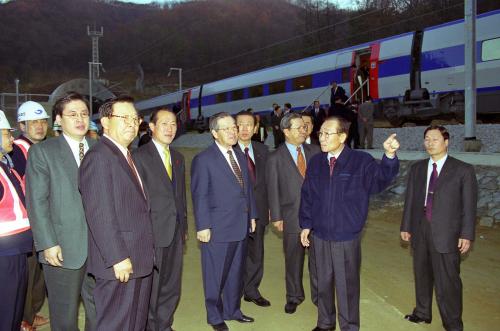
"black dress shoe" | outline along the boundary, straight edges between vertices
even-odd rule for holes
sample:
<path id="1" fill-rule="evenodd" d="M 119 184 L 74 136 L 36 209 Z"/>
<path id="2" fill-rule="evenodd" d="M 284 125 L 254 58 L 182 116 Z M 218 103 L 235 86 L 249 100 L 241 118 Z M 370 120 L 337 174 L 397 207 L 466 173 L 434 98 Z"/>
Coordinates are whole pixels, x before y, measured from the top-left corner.
<path id="1" fill-rule="evenodd" d="M 334 331 L 335 329 L 335 327 L 331 328 L 321 328 L 318 326 L 317 326 L 311 331 Z"/>
<path id="2" fill-rule="evenodd" d="M 242 314 L 242 317 L 238 319 L 236 319 L 237 322 L 244 323 L 249 323 L 254 322 L 254 318 L 247 316 Z"/>
<path id="3" fill-rule="evenodd" d="M 425 322 L 426 324 L 430 324 L 431 322 L 431 320 L 429 319 L 425 319 L 421 318 L 416 315 L 412 313 L 412 314 L 405 315 L 405 317 L 404 318 L 409 321 L 415 323 L 420 323 Z"/>
<path id="4" fill-rule="evenodd" d="M 298 304 L 290 302 L 289 302 L 285 305 L 284 309 L 286 313 L 291 314 L 295 313 L 296 309 Z"/>
<path id="5" fill-rule="evenodd" d="M 229 329 L 225 322 L 220 323 L 215 325 L 212 325 L 212 328 L 216 331 L 229 331 Z"/>
<path id="6" fill-rule="evenodd" d="M 265 307 L 267 307 L 271 305 L 270 301 L 261 296 L 259 298 L 253 299 L 248 297 L 244 297 L 244 300 L 248 302 L 252 302 L 258 306 Z"/>

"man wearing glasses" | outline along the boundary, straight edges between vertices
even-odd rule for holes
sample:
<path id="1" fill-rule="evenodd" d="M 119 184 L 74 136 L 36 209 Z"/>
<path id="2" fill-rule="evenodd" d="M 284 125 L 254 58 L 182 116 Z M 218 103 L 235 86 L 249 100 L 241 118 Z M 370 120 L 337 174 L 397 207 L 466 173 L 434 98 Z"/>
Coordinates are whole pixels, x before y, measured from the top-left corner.
<path id="1" fill-rule="evenodd" d="M 79 185 L 89 229 L 89 251 L 88 272 L 94 275 L 96 279 L 94 295 L 97 317 L 96 330 L 145 330 L 151 287 L 154 254 L 153 245 L 153 236 L 146 191 L 130 154 L 127 148 L 137 134 L 140 121 L 131 97 L 121 96 L 104 103 L 99 110 L 102 124 L 105 133 L 85 157 L 79 171 Z"/>
<path id="2" fill-rule="evenodd" d="M 317 326 L 312 331 L 335 330 L 336 323 L 335 292 L 337 300 L 339 325 L 342 331 L 356 331 L 360 329 L 359 311 L 361 250 L 360 243 L 362 230 L 366 221 L 370 194 L 381 192 L 393 181 L 399 171 L 399 162 L 395 154 L 400 145 L 393 134 L 383 144 L 385 153 L 380 164 L 368 153 L 352 150 L 345 144 L 349 128 L 348 121 L 339 117 L 330 117 L 324 123 L 318 133 L 322 152 L 310 158 L 301 194 L 300 213 L 301 241 L 304 247 L 312 247 L 317 269 L 318 301 L 317 300 L 318 314 Z"/>
<path id="3" fill-rule="evenodd" d="M 255 231 L 257 211 L 253 195 L 253 187 L 245 157 L 240 150 L 231 147 L 237 143 L 238 138 L 235 120 L 227 113 L 217 113 L 210 118 L 209 125 L 212 134 L 215 140 L 214 144 L 195 156 L 192 162 L 191 173 L 191 188 L 195 221 L 197 233 L 197 238 L 201 243 L 201 256 L 207 321 L 215 331 L 227 331 L 228 327 L 224 320 L 235 320 L 241 323 L 254 322 L 253 318 L 244 315 L 241 311 L 241 297 L 243 293 L 243 280 L 244 264 L 247 252 L 247 233 Z"/>
<path id="4" fill-rule="evenodd" d="M 283 233 L 283 245 L 285 254 L 286 284 L 286 303 L 284 309 L 286 313 L 291 314 L 295 312 L 297 307 L 305 298 L 302 280 L 305 255 L 305 249 L 300 242 L 300 232 L 298 214 L 300 202 L 300 192 L 306 169 L 306 165 L 313 155 L 321 151 L 317 145 L 304 144 L 307 134 L 307 128 L 300 114 L 292 113 L 284 116 L 279 125 L 285 136 L 285 144 L 280 145 L 269 157 L 266 166 L 266 178 L 270 215 L 270 219 L 277 230 Z M 310 256 L 309 261 L 309 269 L 311 284 L 311 297 L 314 304 L 316 302 L 315 285 L 315 269 Z"/>
<path id="5" fill-rule="evenodd" d="M 55 120 L 62 128 L 62 135 L 31 146 L 26 169 L 26 190 L 27 210 L 33 233 L 35 247 L 39 254 L 39 259 L 42 264 L 49 300 L 51 330 L 78 330 L 78 310 L 81 297 L 83 299 L 86 315 L 86 330 L 93 330 L 95 323 L 95 309 L 92 294 L 94 281 L 86 272 L 88 231 L 80 193 L 78 189 L 78 169 L 84 156 L 95 141 L 85 138 L 89 124 L 89 111 L 85 99 L 77 93 L 69 93 L 55 102 L 53 109 Z"/>

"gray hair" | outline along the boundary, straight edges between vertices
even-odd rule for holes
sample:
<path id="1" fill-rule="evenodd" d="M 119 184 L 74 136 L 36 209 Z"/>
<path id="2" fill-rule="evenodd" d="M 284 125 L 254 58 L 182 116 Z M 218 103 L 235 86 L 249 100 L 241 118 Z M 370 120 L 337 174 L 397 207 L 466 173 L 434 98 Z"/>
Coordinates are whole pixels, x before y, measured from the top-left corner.
<path id="1" fill-rule="evenodd" d="M 291 123 L 292 120 L 295 119 L 301 119 L 302 117 L 302 115 L 298 113 L 288 113 L 281 119 L 280 123 L 280 127 L 281 131 L 284 131 L 286 129 L 290 129 L 292 124 Z"/>
<path id="2" fill-rule="evenodd" d="M 229 113 L 225 112 L 220 112 L 213 115 L 209 118 L 209 127 L 210 131 L 215 130 L 216 132 L 219 128 L 219 124 L 218 123 L 220 119 L 227 117 L 232 117 Z"/>

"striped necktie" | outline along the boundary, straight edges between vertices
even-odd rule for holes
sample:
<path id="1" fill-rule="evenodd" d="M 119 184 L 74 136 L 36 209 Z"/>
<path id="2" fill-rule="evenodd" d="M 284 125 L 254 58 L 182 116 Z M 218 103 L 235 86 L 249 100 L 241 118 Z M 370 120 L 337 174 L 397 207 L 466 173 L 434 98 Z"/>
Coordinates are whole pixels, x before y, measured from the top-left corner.
<path id="1" fill-rule="evenodd" d="M 232 153 L 232 150 L 228 150 L 227 152 L 229 156 L 229 158 L 231 165 L 233 171 L 241 187 L 243 187 L 244 184 L 242 175 L 241 170 L 238 165 Z"/>

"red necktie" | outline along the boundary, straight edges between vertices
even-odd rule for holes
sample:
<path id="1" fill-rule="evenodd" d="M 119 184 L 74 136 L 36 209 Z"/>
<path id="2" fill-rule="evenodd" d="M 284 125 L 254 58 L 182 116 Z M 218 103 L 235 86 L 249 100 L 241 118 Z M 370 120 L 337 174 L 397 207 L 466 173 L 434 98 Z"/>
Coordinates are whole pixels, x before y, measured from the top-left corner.
<path id="1" fill-rule="evenodd" d="M 255 165 L 252 159 L 249 154 L 249 149 L 247 146 L 244 150 L 250 175 L 252 182 L 253 183 L 255 184 L 256 177 L 255 174 Z"/>
<path id="2" fill-rule="evenodd" d="M 306 169 L 306 163 L 303 155 L 301 151 L 301 147 L 299 145 L 297 148 L 298 157 L 297 155 L 297 165 L 299 172 L 303 178 L 305 177 Z"/>
<path id="3" fill-rule="evenodd" d="M 334 157 L 330 157 L 329 162 L 330 172 L 330 176 L 332 176 L 336 161 L 336 157 L 332 156 Z"/>
<path id="4" fill-rule="evenodd" d="M 433 196 L 436 184 L 438 178 L 437 165 L 436 163 L 433 163 L 433 170 L 429 181 L 427 197 L 426 198 L 426 206 L 425 211 L 426 219 L 431 222 L 432 216 L 432 212 Z"/>
<path id="5" fill-rule="evenodd" d="M 136 180 L 138 184 L 141 188 L 144 197 L 146 197 L 144 191 L 143 187 L 140 180 L 132 158 L 131 155 L 130 151 L 127 151 L 127 161 Z"/>

